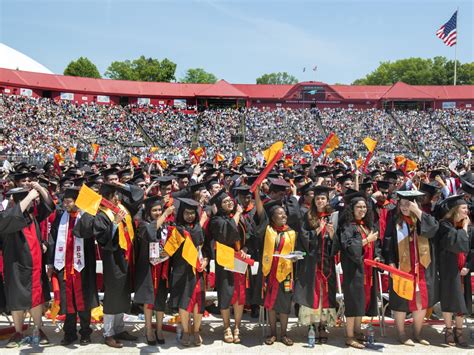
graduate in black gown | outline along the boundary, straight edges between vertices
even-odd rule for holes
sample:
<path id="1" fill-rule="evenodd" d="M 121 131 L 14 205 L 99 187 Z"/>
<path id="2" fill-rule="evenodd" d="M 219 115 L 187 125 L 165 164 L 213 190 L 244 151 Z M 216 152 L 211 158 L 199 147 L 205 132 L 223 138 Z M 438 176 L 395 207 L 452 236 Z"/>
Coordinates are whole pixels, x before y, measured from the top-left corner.
<path id="1" fill-rule="evenodd" d="M 49 264 L 53 266 L 59 284 L 60 296 L 60 314 L 65 314 L 66 316 L 63 328 L 64 336 L 61 345 L 69 345 L 78 339 L 76 331 L 77 316 L 79 316 L 81 328 L 79 332 L 81 336 L 80 345 L 90 344 L 92 331 L 90 326 L 91 316 L 91 310 L 99 305 L 96 283 L 96 254 L 95 241 L 92 237 L 92 227 L 94 219 L 92 215 L 80 212 L 74 204 L 79 192 L 79 187 L 65 189 L 62 201 L 62 210 L 57 211 L 56 218 L 52 224 L 50 234 L 51 238 L 50 259 Z"/>
<path id="2" fill-rule="evenodd" d="M 137 338 L 124 330 L 123 315 L 130 310 L 131 295 L 133 291 L 134 261 L 134 247 L 135 229 L 133 218 L 141 206 L 144 194 L 142 189 L 133 185 L 123 184 L 115 181 L 111 183 L 104 183 L 100 189 L 100 194 L 120 209 L 117 214 L 108 208 L 101 207 L 94 220 L 93 227 L 93 234 L 102 251 L 104 291 L 104 336 L 106 345 L 115 348 L 120 348 L 124 346 L 119 340 L 137 341 Z M 115 178 L 113 174 L 107 173 L 106 180 L 111 176 Z"/>
<path id="3" fill-rule="evenodd" d="M 403 345 L 414 346 L 413 340 L 405 334 L 405 319 L 407 313 L 411 313 L 413 318 L 414 336 L 415 341 L 424 345 L 429 345 L 428 341 L 422 338 L 421 333 L 424 320 L 428 308 L 432 307 L 439 300 L 438 293 L 439 285 L 437 273 L 436 250 L 436 233 L 438 229 L 438 223 L 435 218 L 428 213 L 424 212 L 415 200 L 423 197 L 424 193 L 417 191 L 398 191 L 399 202 L 396 209 L 388 213 L 387 224 L 383 244 L 385 262 L 391 266 L 413 275 L 415 282 L 412 294 L 402 297 L 394 290 L 394 279 L 390 278 L 389 296 L 390 308 L 394 311 L 399 341 Z"/>
<path id="4" fill-rule="evenodd" d="M 192 331 L 194 335 L 194 345 L 199 346 L 203 343 L 199 332 L 202 317 L 205 307 L 206 273 L 205 271 L 209 261 L 209 252 L 208 248 L 204 243 L 204 234 L 199 222 L 199 203 L 193 200 L 185 198 L 178 198 L 179 206 L 176 215 L 176 225 L 168 230 L 168 239 L 173 232 L 173 228 L 176 228 L 182 238 L 191 238 L 193 245 L 198 251 L 198 259 L 195 266 L 191 266 L 183 256 L 184 242 L 174 251 L 171 260 L 172 271 L 170 297 L 171 309 L 179 311 L 183 333 L 182 337 L 180 341 L 183 346 L 190 346 L 190 314 L 193 314 L 193 320 Z"/>
<path id="5" fill-rule="evenodd" d="M 294 342 L 287 334 L 287 328 L 289 315 L 291 308 L 293 293 L 294 272 L 292 260 L 273 256 L 275 254 L 285 255 L 289 254 L 295 250 L 297 234 L 287 223 L 288 219 L 285 209 L 281 201 L 275 200 L 269 201 L 264 205 L 260 197 L 260 189 L 258 186 L 255 192 L 257 227 L 257 235 L 261 242 L 261 267 L 264 278 L 264 307 L 269 311 L 269 319 L 271 334 L 265 340 L 265 344 L 272 345 L 277 340 L 276 331 L 277 313 L 279 316 L 280 326 L 280 334 L 282 343 L 288 346 L 292 346 Z"/>
<path id="6" fill-rule="evenodd" d="M 318 339 L 319 343 L 327 343 L 327 325 L 335 326 L 336 317 L 336 276 L 334 256 L 331 255 L 332 243 L 337 227 L 337 212 L 333 211 L 329 204 L 329 192 L 332 188 L 321 186 L 311 186 L 314 197 L 305 216 L 300 236 L 297 240 L 297 249 L 306 253 L 304 259 L 297 262 L 297 272 L 295 280 L 295 286 L 294 301 L 300 305 L 299 314 L 299 323 L 310 326 L 319 322 L 318 330 L 319 334 Z"/>
<path id="7" fill-rule="evenodd" d="M 135 293 L 134 298 L 134 302 L 144 305 L 144 309 L 146 338 L 148 345 L 164 344 L 164 337 L 162 331 L 163 320 L 167 297 L 169 292 L 170 270 L 170 266 L 169 259 L 163 260 L 166 254 L 163 249 L 168 233 L 168 225 L 165 221 L 170 215 L 174 213 L 175 207 L 171 205 L 163 211 L 164 200 L 158 196 L 153 196 L 144 200 L 144 206 L 143 215 L 138 228 L 138 239 L 136 243 Z M 154 310 L 156 313 L 156 332 L 152 326 L 152 319 Z"/>
<path id="8" fill-rule="evenodd" d="M 472 311 L 472 293 L 470 272 L 474 269 L 474 233 L 469 216 L 469 207 L 462 195 L 455 195 L 447 198 L 443 203 L 447 205 L 448 212 L 440 222 L 439 230 L 437 235 L 438 241 L 440 292 L 441 307 L 446 327 L 445 338 L 446 344 L 452 346 L 469 347 L 463 335 L 463 323 L 465 315 L 470 315 Z M 455 318 L 455 326 L 452 327 L 453 314 Z"/>
<path id="9" fill-rule="evenodd" d="M 239 330 L 245 303 L 246 305 L 246 289 L 248 278 L 248 271 L 244 274 L 227 270 L 216 262 L 216 286 L 218 297 L 218 303 L 224 323 L 224 341 L 228 343 L 240 343 L 240 334 Z M 209 225 L 209 232 L 212 239 L 235 250 L 244 259 L 248 257 L 246 244 L 245 226 L 241 220 L 243 209 L 239 204 L 236 205 L 232 198 L 223 189 L 211 198 L 210 204 L 217 206 L 217 213 L 211 219 Z M 230 306 L 233 306 L 235 323 L 235 327 L 233 332 L 231 332 L 230 323 Z"/>
<path id="10" fill-rule="evenodd" d="M 242 220 L 245 226 L 245 246 L 247 249 L 247 253 L 253 260 L 259 260 L 260 256 L 260 242 L 256 235 L 256 227 L 255 218 L 256 208 L 252 197 L 253 195 L 250 191 L 250 186 L 246 185 L 242 185 L 234 189 L 236 196 L 236 202 L 240 204 L 242 208 Z M 262 297 L 262 278 L 263 280 L 260 267 L 258 272 L 254 274 L 250 273 L 249 278 L 249 285 L 247 289 L 246 301 L 251 307 L 251 318 L 258 318 L 259 314 L 259 306 L 263 304 Z"/>
<path id="11" fill-rule="evenodd" d="M 362 343 L 366 339 L 361 332 L 361 321 L 363 316 L 377 316 L 377 286 L 376 271 L 363 263 L 365 259 L 381 261 L 382 257 L 377 228 L 374 224 L 372 212 L 368 207 L 368 203 L 364 194 L 353 190 L 347 190 L 345 196 L 345 208 L 341 214 L 338 224 L 338 232 L 333 245 L 333 255 L 339 251 L 343 273 L 343 279 L 342 288 L 344 296 L 346 323 L 346 345 L 359 349 L 365 348 Z"/>
<path id="12" fill-rule="evenodd" d="M 16 347 L 22 339 L 22 334 L 25 311 L 29 311 L 33 319 L 34 325 L 39 328 L 40 344 L 44 345 L 50 343 L 42 330 L 42 318 L 43 304 L 50 300 L 49 285 L 46 270 L 48 243 L 42 241 L 39 227 L 39 223 L 50 215 L 55 207 L 47 191 L 35 181 L 27 184 L 28 188 L 16 188 L 9 191 L 8 195 L 13 197 L 12 206 L 0 213 L 0 238 L 2 239 L 4 283 L 6 302 L 6 308 L 11 311 L 15 328 L 15 333 L 7 343 L 7 348 Z"/>

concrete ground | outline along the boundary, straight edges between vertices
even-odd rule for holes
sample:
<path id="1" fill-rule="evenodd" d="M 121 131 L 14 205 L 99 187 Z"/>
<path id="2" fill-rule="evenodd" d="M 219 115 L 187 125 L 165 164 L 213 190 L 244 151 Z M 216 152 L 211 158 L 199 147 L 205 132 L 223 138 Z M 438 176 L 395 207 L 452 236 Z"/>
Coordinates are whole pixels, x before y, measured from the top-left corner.
<path id="1" fill-rule="evenodd" d="M 444 336 L 442 333 L 443 325 L 426 326 L 424 332 L 425 338 L 432 343 L 429 347 L 417 344 L 414 348 L 397 344 L 396 331 L 392 325 L 387 325 L 385 338 L 380 336 L 379 328 L 375 327 L 377 344 L 384 344 L 384 349 L 377 351 L 369 349 L 359 350 L 349 348 L 344 345 L 344 328 L 334 328 L 330 329 L 328 345 L 318 345 L 313 349 L 307 347 L 306 342 L 307 327 L 298 326 L 296 318 L 290 318 L 289 335 L 296 343 L 290 348 L 279 342 L 271 346 L 263 345 L 263 327 L 259 326 L 255 320 L 249 318 L 246 313 L 241 330 L 242 343 L 238 345 L 224 343 L 222 339 L 223 329 L 220 319 L 213 316 L 204 319 L 201 333 L 204 342 L 202 346 L 185 348 L 177 343 L 175 333 L 164 332 L 166 344 L 159 346 L 148 346 L 145 340 L 143 322 L 132 316 L 128 317 L 127 330 L 140 338 L 137 343 L 125 342 L 123 349 L 113 349 L 103 344 L 101 333 L 101 325 L 94 325 L 94 332 L 92 336 L 93 344 L 86 346 L 81 346 L 77 344 L 66 347 L 59 345 L 63 335 L 61 328 L 61 323 L 54 325 L 49 320 L 45 322 L 44 330 L 51 341 L 51 345 L 35 348 L 30 345 L 24 345 L 14 349 L 4 349 L 7 339 L 0 341 L 0 354 L 59 353 L 67 354 L 74 353 L 94 354 L 98 353 L 105 354 L 109 353 L 132 354 L 163 353 L 171 353 L 179 349 L 183 352 L 190 353 L 200 353 L 208 355 L 230 353 L 249 354 L 288 353 L 307 353 L 316 352 L 320 354 L 344 354 L 360 352 L 382 352 L 388 354 L 415 353 L 462 354 L 474 354 L 474 339 L 471 339 L 469 330 L 465 329 L 465 338 L 471 342 L 472 349 L 451 348 L 443 345 Z M 5 317 L 0 317 L 0 324 L 1 328 L 9 325 Z M 474 320 L 469 319 L 469 323 L 474 327 Z M 31 334 L 31 327 L 25 334 Z M 407 334 L 411 332 L 409 325 Z"/>

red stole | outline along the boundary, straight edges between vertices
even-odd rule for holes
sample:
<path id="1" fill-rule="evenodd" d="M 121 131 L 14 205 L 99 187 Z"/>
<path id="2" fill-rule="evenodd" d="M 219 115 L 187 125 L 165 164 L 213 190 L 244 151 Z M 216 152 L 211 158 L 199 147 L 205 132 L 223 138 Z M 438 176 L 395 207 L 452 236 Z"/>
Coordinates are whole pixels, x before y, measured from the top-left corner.
<path id="1" fill-rule="evenodd" d="M 42 276 L 42 246 L 38 239 L 38 237 L 35 223 L 33 222 L 26 226 L 22 231 L 28 244 L 31 256 L 32 261 L 31 280 L 31 298 L 32 296 L 31 308 L 33 308 L 45 302 L 44 301 L 41 276 Z"/>

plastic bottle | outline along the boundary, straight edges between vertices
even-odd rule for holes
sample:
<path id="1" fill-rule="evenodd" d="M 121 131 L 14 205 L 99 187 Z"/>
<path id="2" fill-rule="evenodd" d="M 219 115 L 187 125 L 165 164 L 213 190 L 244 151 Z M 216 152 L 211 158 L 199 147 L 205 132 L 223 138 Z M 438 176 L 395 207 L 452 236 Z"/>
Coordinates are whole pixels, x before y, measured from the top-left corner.
<path id="1" fill-rule="evenodd" d="M 314 325 L 310 325 L 308 332 L 308 347 L 310 348 L 314 348 L 315 346 L 315 340 L 316 336 L 315 329 Z"/>
<path id="2" fill-rule="evenodd" d="M 373 327 L 372 324 L 369 324 L 368 330 L 367 333 L 367 340 L 368 344 L 373 345 L 375 342 L 375 332 Z"/>
<path id="3" fill-rule="evenodd" d="M 34 346 L 38 346 L 40 341 L 40 337 L 39 330 L 38 326 L 35 326 L 33 330 L 32 337 L 32 345 Z"/>

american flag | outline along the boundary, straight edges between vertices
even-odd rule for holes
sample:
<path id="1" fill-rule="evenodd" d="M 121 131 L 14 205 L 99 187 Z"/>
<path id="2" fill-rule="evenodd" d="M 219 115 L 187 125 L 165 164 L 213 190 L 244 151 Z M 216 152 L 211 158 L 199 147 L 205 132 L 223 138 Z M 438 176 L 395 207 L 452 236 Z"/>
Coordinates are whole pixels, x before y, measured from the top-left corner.
<path id="1" fill-rule="evenodd" d="M 442 26 L 441 27 L 436 33 L 436 36 L 440 38 L 446 45 L 451 47 L 452 46 L 456 44 L 457 34 L 457 10 L 452 16 L 449 21 Z"/>

